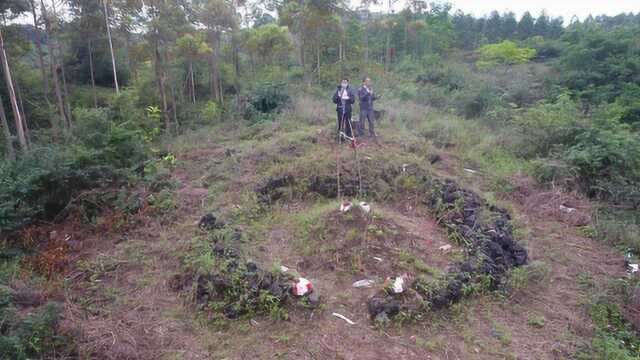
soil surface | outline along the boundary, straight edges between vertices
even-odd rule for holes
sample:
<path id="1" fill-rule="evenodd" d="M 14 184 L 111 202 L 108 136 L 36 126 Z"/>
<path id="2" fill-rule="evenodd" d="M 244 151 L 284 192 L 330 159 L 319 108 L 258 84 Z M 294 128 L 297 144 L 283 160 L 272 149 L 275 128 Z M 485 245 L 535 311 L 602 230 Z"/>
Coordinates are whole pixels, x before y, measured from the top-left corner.
<path id="1" fill-rule="evenodd" d="M 528 187 L 509 199 L 501 200 L 509 205 L 520 232 L 518 238 L 529 252 L 530 261 L 543 260 L 552 267 L 549 284 L 504 295 L 473 296 L 445 311 L 434 312 L 421 321 L 405 324 L 394 324 L 381 328 L 374 325 L 367 311 L 367 299 L 376 292 L 376 288 L 353 288 L 352 282 L 371 278 L 381 284 L 386 278 L 406 273 L 412 276 L 430 276 L 429 272 L 442 271 L 458 257 L 459 248 L 448 241 L 446 233 L 430 215 L 413 200 L 390 203 L 371 203 L 373 216 L 346 218 L 336 207 L 321 219 L 326 226 L 322 237 L 311 233 L 312 252 L 306 254 L 299 249 L 298 236 L 287 222 L 272 224 L 263 231 L 264 236 L 246 254 L 266 269 L 276 260 L 311 280 L 322 299 L 322 307 L 312 310 L 292 307 L 289 321 L 275 321 L 267 316 L 229 322 L 225 329 L 210 327 L 184 296 L 170 288 L 172 276 L 181 273 L 180 255 L 188 250 L 201 216 L 213 208 L 229 213 L 239 202 L 241 192 L 253 189 L 256 172 L 266 153 L 253 147 L 236 151 L 206 142 L 176 154 L 179 165 L 170 175 L 181 184 L 176 193 L 177 210 L 169 220 L 145 216 L 124 233 L 65 229 L 80 243 L 65 274 L 72 282 L 64 295 L 65 307 L 63 328 L 78 337 L 84 358 L 99 359 L 514 359 L 564 359 L 589 340 L 594 331 L 580 301 L 578 277 L 585 273 L 595 278 L 625 276 L 622 256 L 613 249 L 579 235 L 573 220 L 531 205 L 540 198 L 541 191 Z M 458 179 L 460 183 L 482 194 L 488 190 L 482 175 L 465 173 L 454 156 L 443 153 L 442 158 L 431 166 L 436 174 Z M 228 177 L 219 171 L 228 157 L 238 158 L 233 177 L 221 196 L 211 197 L 209 189 Z M 309 209 L 314 204 L 308 200 L 275 204 L 272 210 L 286 219 Z M 394 141 L 385 141 L 384 136 L 362 150 L 364 159 L 400 146 Z M 527 324 L 532 317 L 544 317 L 544 327 L 538 329 Z M 356 323 L 352 325 L 332 314 L 341 314 Z M 449 243 L 453 248 L 445 253 L 438 248 Z M 320 146 L 331 146 L 322 139 L 319 135 Z"/>

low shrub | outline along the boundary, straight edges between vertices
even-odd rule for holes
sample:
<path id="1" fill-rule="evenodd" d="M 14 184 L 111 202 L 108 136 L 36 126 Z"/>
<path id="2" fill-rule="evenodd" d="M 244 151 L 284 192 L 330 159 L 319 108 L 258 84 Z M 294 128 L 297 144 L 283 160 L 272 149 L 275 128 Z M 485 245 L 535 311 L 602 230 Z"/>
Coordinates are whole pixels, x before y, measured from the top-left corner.
<path id="1" fill-rule="evenodd" d="M 105 109 L 76 109 L 74 119 L 73 136 L 69 137 L 69 143 L 36 148 L 23 154 L 16 162 L 5 162 L 0 165 L 0 186 L 3 190 L 0 194 L 0 234 L 17 230 L 37 220 L 43 219 L 51 221 L 66 207 L 73 196 L 84 190 L 111 183 L 119 179 L 126 179 L 132 170 L 140 165 L 149 155 L 149 142 L 153 139 L 147 136 L 145 118 L 136 121 L 127 114 L 126 105 Z"/>
<path id="2" fill-rule="evenodd" d="M 245 114 L 245 118 L 256 121 L 260 120 L 265 114 L 272 114 L 278 112 L 291 102 L 285 83 L 266 83 L 253 89 L 248 95 L 248 106 Z"/>

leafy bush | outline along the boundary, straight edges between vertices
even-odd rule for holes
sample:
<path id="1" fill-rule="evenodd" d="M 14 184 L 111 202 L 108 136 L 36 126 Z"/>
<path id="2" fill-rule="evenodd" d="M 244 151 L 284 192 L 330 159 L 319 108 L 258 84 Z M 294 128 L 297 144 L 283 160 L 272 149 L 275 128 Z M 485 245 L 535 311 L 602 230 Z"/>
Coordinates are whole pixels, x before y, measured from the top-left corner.
<path id="1" fill-rule="evenodd" d="M 484 114 L 488 109 L 493 97 L 490 90 L 486 88 L 482 89 L 472 89 L 461 92 L 456 96 L 456 106 L 458 113 L 468 119 L 477 118 Z"/>
<path id="2" fill-rule="evenodd" d="M 591 103 L 611 102 L 622 93 L 626 84 L 636 83 L 640 72 L 640 50 L 637 45 L 637 40 L 640 35 L 640 26 L 621 26 L 609 29 L 593 24 L 587 24 L 575 27 L 565 34 L 563 38 L 566 44 L 564 51 L 557 66 L 563 76 L 562 79 L 563 83 L 583 99 Z"/>
<path id="3" fill-rule="evenodd" d="M 146 149 L 142 129 L 138 125 L 128 121 L 120 123 L 109 117 L 108 109 L 77 109 L 74 113 L 76 120 L 73 131 L 77 141 L 71 146 L 74 151 L 74 161 L 78 166 L 107 165 L 116 168 L 126 168 L 136 164 L 146 157 Z"/>
<path id="4" fill-rule="evenodd" d="M 214 121 L 220 114 L 220 110 L 216 102 L 210 101 L 209 101 L 202 107 L 201 114 L 202 118 L 207 121 L 210 122 Z"/>
<path id="5" fill-rule="evenodd" d="M 501 65 L 511 65 L 529 62 L 536 54 L 536 50 L 531 48 L 521 48 L 513 41 L 506 40 L 500 43 L 485 45 L 478 49 L 479 58 L 477 62 L 478 69 L 487 69 Z"/>
<path id="6" fill-rule="evenodd" d="M 53 220 L 67 205 L 73 196 L 83 190 L 111 182 L 119 178 L 124 178 L 128 170 L 139 165 L 149 155 L 144 133 L 144 116 L 137 122 L 130 118 L 136 111 L 128 112 L 125 106 L 105 109 L 75 109 L 72 141 L 68 144 L 37 148 L 25 153 L 14 163 L 6 162 L 0 165 L 0 185 L 3 190 L 0 194 L 0 232 L 14 231 L 38 219 Z"/>
<path id="7" fill-rule="evenodd" d="M 614 181 L 627 179 L 640 180 L 640 141 L 636 134 L 631 133 L 626 125 L 620 124 L 616 121 L 598 121 L 593 123 L 582 132 L 576 135 L 574 144 L 570 145 L 563 155 L 564 159 L 578 169 L 580 175 L 590 190 L 599 181 Z"/>
<path id="8" fill-rule="evenodd" d="M 563 95 L 554 103 L 542 103 L 526 110 L 523 114 L 515 117 L 514 122 L 517 139 L 514 144 L 513 152 L 525 158 L 546 157 L 559 147 L 574 145 L 576 136 L 583 131 L 586 125 L 575 104 L 567 95 Z"/>
<path id="9" fill-rule="evenodd" d="M 0 247 L 0 358 L 21 360 L 22 359 L 47 358 L 55 351 L 64 351 L 63 346 L 69 343 L 68 339 L 58 333 L 57 324 L 59 316 L 59 310 L 56 304 L 51 303 L 32 309 L 27 313 L 15 303 L 16 291 L 8 285 L 19 276 L 23 279 L 25 274 L 20 265 L 23 254 L 17 250 Z"/>
<path id="10" fill-rule="evenodd" d="M 423 83 L 431 83 L 445 88 L 449 90 L 455 90 L 463 87 L 466 83 L 464 70 L 463 72 L 460 67 L 456 68 L 449 66 L 429 67 L 426 72 L 416 77 L 416 82 Z"/>
<path id="11" fill-rule="evenodd" d="M 259 86 L 249 93 L 248 98 L 249 105 L 245 117 L 254 120 L 259 118 L 261 114 L 269 114 L 277 112 L 290 102 L 290 98 L 285 83 L 267 83 Z"/>
<path id="12" fill-rule="evenodd" d="M 6 298 L 0 304 L 0 317 L 2 324 L 0 340 L 0 357 L 4 359 L 9 359 L 24 360 L 36 358 L 42 358 L 43 355 L 51 354 L 57 349 L 69 341 L 57 332 L 57 325 L 59 314 L 59 310 L 55 304 L 50 303 L 43 309 L 22 317 Z"/>
<path id="13" fill-rule="evenodd" d="M 618 306 L 614 303 L 602 300 L 589 304 L 588 313 L 598 328 L 597 332 L 589 347 L 578 353 L 578 359 L 613 360 L 630 360 L 637 359 L 640 355 L 640 339 L 638 339 L 630 325 L 624 318 Z"/>

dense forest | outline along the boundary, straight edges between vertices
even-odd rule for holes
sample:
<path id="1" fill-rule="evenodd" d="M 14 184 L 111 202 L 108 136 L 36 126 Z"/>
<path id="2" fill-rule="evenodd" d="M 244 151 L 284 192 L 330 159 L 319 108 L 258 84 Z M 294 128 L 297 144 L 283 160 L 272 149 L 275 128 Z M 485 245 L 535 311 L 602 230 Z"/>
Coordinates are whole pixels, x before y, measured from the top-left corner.
<path id="1" fill-rule="evenodd" d="M 362 78 L 370 76 L 382 98 L 377 105 L 389 127 L 380 129 L 382 140 L 406 132 L 454 155 L 466 167 L 487 174 L 495 191 L 515 191 L 514 176 L 530 176 L 541 189 L 558 189 L 592 203 L 597 224 L 581 224 L 581 232 L 631 254 L 640 253 L 640 220 L 636 213 L 640 206 L 640 13 L 565 19 L 545 14 L 492 13 L 479 18 L 443 2 L 409 1 L 364 1 L 357 9 L 340 0 L 3 0 L 0 4 L 0 128 L 0 237 L 2 241 L 0 283 L 8 284 L 40 244 L 25 240 L 40 226 L 62 223 L 81 214 L 81 222 L 95 227 L 107 207 L 133 213 L 147 205 L 157 209 L 168 205 L 162 172 L 175 166 L 175 143 L 210 128 L 227 129 L 231 143 L 247 140 L 237 134 L 238 129 L 260 129 L 266 124 L 290 126 L 284 119 L 292 112 L 326 128 L 336 126 L 330 95 L 343 77 L 358 87 Z M 0 355 L 20 359 L 46 357 L 63 342 L 50 328 L 56 316 L 50 308 L 37 317 L 18 320 L 8 286 L 0 286 Z M 640 357 L 639 342 L 616 309 L 596 308 L 609 314 L 594 318 L 599 327 L 590 348 L 577 354 L 577 358 L 628 359 Z M 143 186 L 154 193 L 140 204 L 124 190 Z M 101 198 L 96 190 L 122 189 Z"/>

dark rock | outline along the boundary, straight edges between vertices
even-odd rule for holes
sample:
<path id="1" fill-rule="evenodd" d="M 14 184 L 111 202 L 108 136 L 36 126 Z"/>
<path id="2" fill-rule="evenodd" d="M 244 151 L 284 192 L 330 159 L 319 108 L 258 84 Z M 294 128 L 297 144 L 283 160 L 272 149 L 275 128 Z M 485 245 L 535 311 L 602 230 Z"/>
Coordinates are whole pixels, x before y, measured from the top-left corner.
<path id="1" fill-rule="evenodd" d="M 449 191 L 445 191 L 443 194 L 443 201 L 448 204 L 453 204 L 457 199 L 458 198 L 455 193 L 453 193 Z"/>
<path id="2" fill-rule="evenodd" d="M 217 229 L 221 229 L 225 224 L 217 221 L 216 217 L 211 213 L 208 213 L 202 217 L 198 225 L 200 229 L 207 231 L 215 230 Z"/>
<path id="3" fill-rule="evenodd" d="M 246 267 L 248 273 L 254 273 L 258 271 L 258 267 L 255 263 L 251 262 L 247 262 Z"/>
<path id="4" fill-rule="evenodd" d="M 264 203 L 270 204 L 282 198 L 283 194 L 280 188 L 294 184 L 295 180 L 293 176 L 289 175 L 285 175 L 280 177 L 274 178 L 269 178 L 266 183 L 256 188 L 256 192 L 258 193 L 260 200 Z"/>
<path id="5" fill-rule="evenodd" d="M 389 322 L 390 320 L 389 316 L 385 312 L 381 312 L 377 314 L 374 319 L 376 323 L 381 324 L 385 324 Z"/>
<path id="6" fill-rule="evenodd" d="M 241 311 L 240 311 L 236 308 L 235 304 L 229 304 L 223 308 L 223 313 L 227 318 L 232 319 L 236 319 L 240 317 L 241 315 Z"/>
<path id="7" fill-rule="evenodd" d="M 266 290 L 270 289 L 274 280 L 272 273 L 268 272 L 264 272 L 262 277 L 261 278 L 261 284 L 260 282 L 261 289 Z"/>
<path id="8" fill-rule="evenodd" d="M 228 290 L 233 288 L 233 283 L 232 279 L 228 276 L 224 275 L 210 275 L 208 278 L 209 283 L 212 284 L 213 288 L 216 292 L 222 293 Z"/>
<path id="9" fill-rule="evenodd" d="M 236 272 L 238 270 L 239 266 L 238 260 L 234 258 L 230 258 L 226 264 L 226 271 L 230 273 Z"/>
<path id="10" fill-rule="evenodd" d="M 431 154 L 427 155 L 427 158 L 430 163 L 431 164 L 433 165 L 434 164 L 441 161 L 442 159 L 442 157 L 440 155 L 436 154 Z"/>
<path id="11" fill-rule="evenodd" d="M 314 289 L 314 291 L 309 294 L 308 298 L 308 302 L 310 306 L 315 308 L 316 307 L 320 305 L 320 295 L 318 291 Z"/>
<path id="12" fill-rule="evenodd" d="M 390 296 L 381 296 L 377 295 L 369 299 L 368 304 L 368 309 L 371 316 L 375 318 L 381 313 L 385 313 L 388 317 L 392 317 L 396 315 L 400 312 L 400 302 Z"/>
<path id="13" fill-rule="evenodd" d="M 223 257 L 225 256 L 225 252 L 226 250 L 224 246 L 216 244 L 213 248 L 213 254 L 217 257 Z"/>
<path id="14" fill-rule="evenodd" d="M 288 288 L 284 286 L 278 282 L 274 281 L 270 285 L 268 290 L 270 294 L 279 299 L 280 300 L 284 299 L 287 295 Z"/>
<path id="15" fill-rule="evenodd" d="M 470 239 L 474 236 L 474 232 L 472 228 L 469 226 L 465 224 L 463 224 L 459 226 L 459 233 L 465 238 Z"/>
<path id="16" fill-rule="evenodd" d="M 232 233 L 231 238 L 231 240 L 236 241 L 241 241 L 242 239 L 242 233 L 240 231 L 236 230 Z"/>
<path id="17" fill-rule="evenodd" d="M 197 303 L 200 304 L 206 303 L 207 299 L 208 301 L 210 286 L 209 288 L 210 278 L 209 280 L 207 276 L 199 276 L 197 280 L 196 292 L 195 297 Z"/>
<path id="18" fill-rule="evenodd" d="M 240 257 L 239 253 L 236 249 L 230 248 L 225 247 L 219 244 L 215 244 L 213 247 L 213 252 L 214 256 L 221 258 L 230 259 L 236 259 Z"/>

